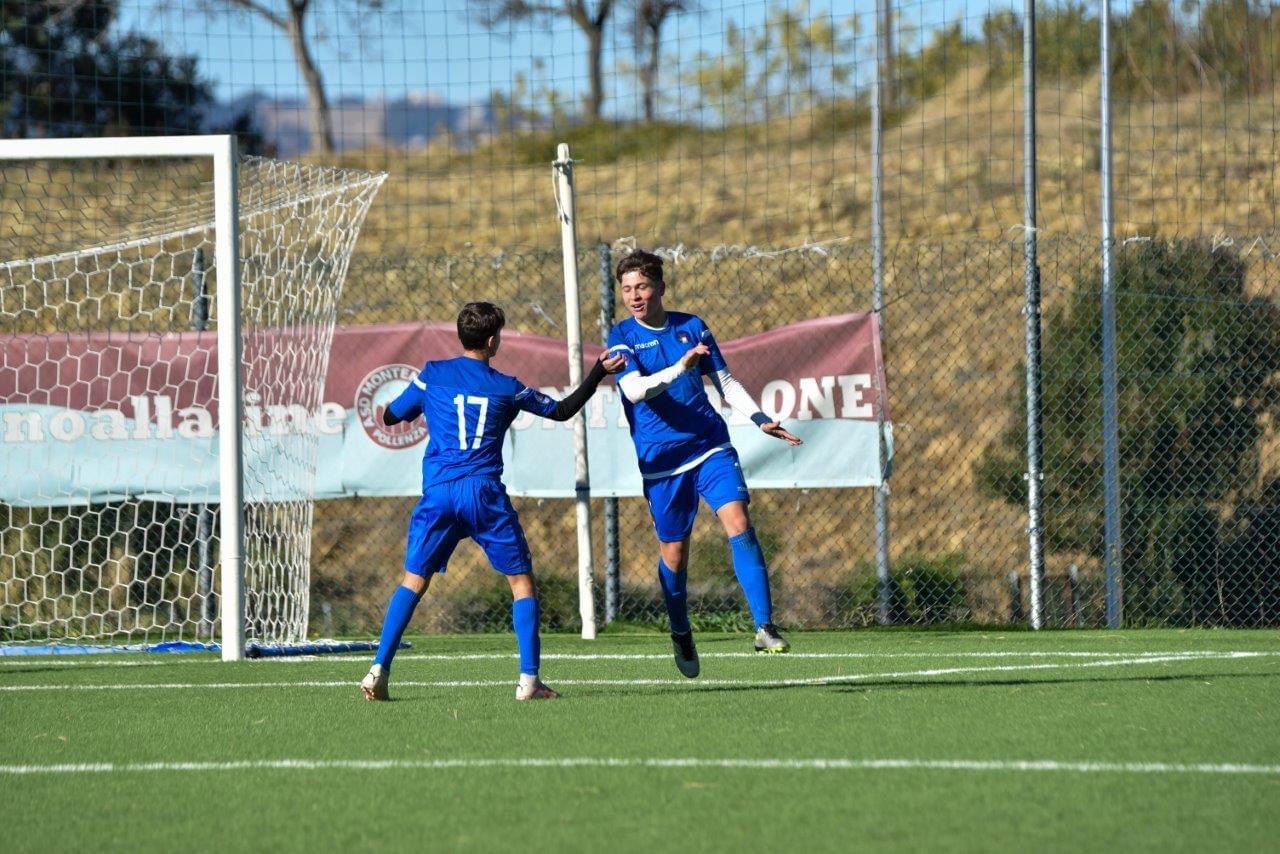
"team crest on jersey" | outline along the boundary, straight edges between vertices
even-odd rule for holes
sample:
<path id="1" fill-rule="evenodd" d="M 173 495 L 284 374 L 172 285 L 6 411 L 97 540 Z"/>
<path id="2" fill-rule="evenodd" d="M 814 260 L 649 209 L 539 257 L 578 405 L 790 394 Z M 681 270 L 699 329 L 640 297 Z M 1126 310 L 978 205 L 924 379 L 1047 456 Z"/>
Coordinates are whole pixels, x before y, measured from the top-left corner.
<path id="1" fill-rule="evenodd" d="M 688 334 L 684 332 L 680 332 L 677 336 L 678 341 L 683 344 L 687 344 L 690 342 L 690 338 Z"/>
<path id="2" fill-rule="evenodd" d="M 392 450 L 408 448 L 420 443 L 428 437 L 428 430 L 424 418 L 387 427 L 383 422 L 382 413 L 418 375 L 420 369 L 404 364 L 394 364 L 380 367 L 367 374 L 356 387 L 354 406 L 360 424 L 367 436 L 378 446 Z"/>

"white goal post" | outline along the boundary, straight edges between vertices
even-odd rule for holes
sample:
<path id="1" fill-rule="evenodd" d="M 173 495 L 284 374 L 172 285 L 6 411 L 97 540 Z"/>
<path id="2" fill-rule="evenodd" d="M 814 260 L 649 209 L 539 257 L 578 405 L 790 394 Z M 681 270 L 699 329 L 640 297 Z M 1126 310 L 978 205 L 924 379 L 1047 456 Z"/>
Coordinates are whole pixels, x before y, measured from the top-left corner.
<path id="1" fill-rule="evenodd" d="M 244 658 L 246 634 L 271 644 L 305 639 L 316 443 L 304 427 L 322 392 L 337 303 L 356 236 L 384 174 L 240 157 L 234 135 L 172 137 L 0 140 L 0 177 L 24 196 L 0 207 L 0 469 L 0 542 L 0 643 L 191 640 L 211 634 L 211 602 L 216 599 L 223 660 Z M 280 431 L 245 422 L 246 393 L 257 411 L 274 408 L 293 417 Z M 214 591 L 209 559 L 215 503 L 220 590 Z M 215 286 L 213 343 L 207 333 L 206 276 Z M 100 464 L 114 449 L 129 459 L 104 474 Z M 200 407 L 216 395 L 217 430 Z M 208 482 L 214 473 L 212 432 L 216 438 L 216 487 Z M 202 316 L 198 327 L 185 320 L 184 312 Z M 251 481 L 246 505 L 246 459 Z"/>

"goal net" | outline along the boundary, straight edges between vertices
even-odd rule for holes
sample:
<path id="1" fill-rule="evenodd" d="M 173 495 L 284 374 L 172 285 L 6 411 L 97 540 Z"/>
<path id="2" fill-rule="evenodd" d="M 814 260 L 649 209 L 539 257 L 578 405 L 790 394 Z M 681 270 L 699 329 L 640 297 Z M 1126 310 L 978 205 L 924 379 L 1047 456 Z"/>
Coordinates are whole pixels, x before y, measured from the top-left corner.
<path id="1" fill-rule="evenodd" d="M 299 641 L 306 636 L 312 511 L 323 388 L 339 298 L 358 230 L 385 175 L 230 155 L 219 170 L 215 156 L 175 156 L 156 139 L 138 156 L 120 156 L 109 140 L 78 140 L 74 155 L 62 158 L 58 140 L 46 140 L 44 160 L 0 142 L 0 550 L 0 644 L 100 643 L 117 644 L 218 639 L 224 606 L 243 614 L 243 638 L 271 643 Z M 233 568 L 243 591 L 225 589 L 224 560 Z M 242 407 L 220 392 L 242 387 Z M 243 554 L 226 541 L 243 538 Z M 100 157 L 84 146 L 107 145 Z M 227 458 L 239 443 L 238 465 Z"/>

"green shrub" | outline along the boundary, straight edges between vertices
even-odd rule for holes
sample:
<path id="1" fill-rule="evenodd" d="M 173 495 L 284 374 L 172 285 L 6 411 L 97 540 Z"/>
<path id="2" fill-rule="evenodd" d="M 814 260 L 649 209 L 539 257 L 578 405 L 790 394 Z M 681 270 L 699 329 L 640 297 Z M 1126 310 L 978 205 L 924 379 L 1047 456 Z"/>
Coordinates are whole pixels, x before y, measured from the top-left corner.
<path id="1" fill-rule="evenodd" d="M 1119 450 L 1125 613 L 1128 621 L 1234 622 L 1213 579 L 1247 577 L 1250 566 L 1226 564 L 1239 551 L 1229 546 L 1240 538 L 1242 504 L 1258 494 L 1262 421 L 1279 410 L 1274 377 L 1280 369 L 1280 311 L 1268 301 L 1247 295 L 1243 262 L 1233 250 L 1197 241 L 1154 241 L 1130 245 L 1117 252 L 1116 296 Z M 1046 313 L 1043 362 L 1044 541 L 1049 551 L 1103 557 L 1104 534 L 1101 373 L 1101 291 L 1099 270 L 1091 266 L 1080 271 L 1067 303 Z M 984 452 L 974 470 L 981 489 L 1016 506 L 1025 504 L 1025 403 L 1020 366 L 1010 395 L 1015 416 L 999 441 Z M 1235 595 L 1255 598 L 1261 593 L 1255 588 Z"/>
<path id="2" fill-rule="evenodd" d="M 936 555 L 906 555 L 893 562 L 889 593 L 888 622 L 892 625 L 934 625 L 964 621 L 970 618 L 971 612 L 966 600 L 965 576 L 968 572 L 967 559 L 963 553 L 949 552 Z M 845 625 L 872 625 L 877 621 L 879 584 L 875 566 L 870 560 L 858 561 L 852 583 L 832 589 L 830 610 L 840 615 L 840 622 Z"/>

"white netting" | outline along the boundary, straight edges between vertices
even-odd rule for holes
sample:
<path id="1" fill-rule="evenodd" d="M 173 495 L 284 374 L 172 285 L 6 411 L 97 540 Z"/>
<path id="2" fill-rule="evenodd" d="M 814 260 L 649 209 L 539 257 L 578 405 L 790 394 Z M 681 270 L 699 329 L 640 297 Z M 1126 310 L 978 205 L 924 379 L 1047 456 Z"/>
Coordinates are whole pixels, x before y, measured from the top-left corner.
<path id="1" fill-rule="evenodd" d="M 219 580 L 216 312 L 212 167 L 199 161 L 0 162 L 0 471 L 0 643 L 93 639 L 113 642 L 199 639 L 215 635 Z M 298 641 L 306 632 L 312 511 L 320 406 L 338 300 L 357 233 L 384 175 L 251 158 L 239 164 L 243 343 L 246 636 L 265 641 Z"/>

